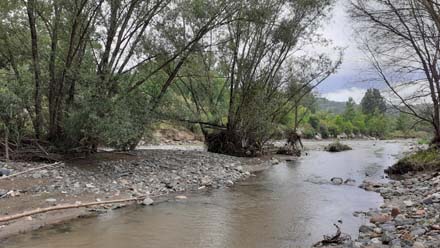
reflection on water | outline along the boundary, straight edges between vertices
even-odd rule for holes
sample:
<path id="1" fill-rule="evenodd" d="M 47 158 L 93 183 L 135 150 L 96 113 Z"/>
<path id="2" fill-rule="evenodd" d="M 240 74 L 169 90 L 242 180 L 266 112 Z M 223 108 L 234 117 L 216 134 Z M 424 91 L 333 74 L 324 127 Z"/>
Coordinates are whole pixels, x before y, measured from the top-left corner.
<path id="1" fill-rule="evenodd" d="M 357 235 L 358 226 L 365 220 L 353 217 L 352 212 L 380 206 L 382 200 L 378 194 L 364 191 L 355 186 L 310 183 L 310 178 L 320 178 L 326 181 L 333 177 L 352 178 L 359 184 L 368 176 L 376 180 L 383 180 L 383 169 L 394 162 L 394 155 L 401 153 L 403 144 L 382 142 L 362 141 L 350 143 L 354 150 L 341 153 L 328 153 L 321 151 L 313 151 L 307 156 L 296 161 L 280 164 L 230 189 L 216 190 L 196 195 L 190 195 L 186 202 L 167 202 L 151 207 L 126 209 L 94 219 L 79 220 L 65 226 L 23 235 L 7 242 L 7 247 L 16 248 L 20 247 L 47 248 L 57 247 L 74 248 L 86 248 L 105 247 L 109 248 L 132 247 L 248 247 L 308 247 L 320 239 L 323 234 L 334 233 L 332 224 L 341 219 L 343 231 L 352 235 Z"/>

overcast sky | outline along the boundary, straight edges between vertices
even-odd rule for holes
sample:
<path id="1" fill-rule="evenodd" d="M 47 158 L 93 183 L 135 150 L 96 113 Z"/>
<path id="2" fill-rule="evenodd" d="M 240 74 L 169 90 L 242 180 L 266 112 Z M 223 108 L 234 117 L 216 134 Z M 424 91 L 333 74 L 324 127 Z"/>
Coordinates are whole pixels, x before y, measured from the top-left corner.
<path id="1" fill-rule="evenodd" d="M 348 14 L 348 0 L 339 0 L 333 10 L 333 16 L 325 25 L 322 32 L 324 36 L 332 40 L 334 45 L 345 48 L 343 62 L 338 72 L 329 78 L 318 87 L 318 93 L 330 100 L 339 101 L 346 101 L 349 97 L 353 97 L 356 102 L 360 102 L 367 88 L 375 87 L 379 87 L 380 85 L 367 81 L 368 64 L 365 60 L 365 56 L 358 48 L 355 41 L 352 22 Z"/>

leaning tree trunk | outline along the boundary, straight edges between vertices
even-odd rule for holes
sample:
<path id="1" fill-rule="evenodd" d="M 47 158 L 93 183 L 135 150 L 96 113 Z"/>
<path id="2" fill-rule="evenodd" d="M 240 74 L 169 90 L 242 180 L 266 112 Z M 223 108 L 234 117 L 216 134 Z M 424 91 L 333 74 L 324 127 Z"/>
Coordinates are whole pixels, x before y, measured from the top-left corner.
<path id="1" fill-rule="evenodd" d="M 434 129 L 434 137 L 431 143 L 433 147 L 440 148 L 440 126 L 437 124 Z"/>
<path id="2" fill-rule="evenodd" d="M 27 6 L 27 11 L 28 17 L 31 36 L 32 55 L 33 71 L 35 84 L 34 95 L 35 119 L 34 124 L 35 134 L 37 138 L 41 137 L 42 124 L 43 120 L 42 115 L 41 99 L 42 97 L 41 92 L 40 63 L 38 49 L 38 45 L 36 25 L 35 12 L 36 5 L 35 0 L 29 0 Z"/>

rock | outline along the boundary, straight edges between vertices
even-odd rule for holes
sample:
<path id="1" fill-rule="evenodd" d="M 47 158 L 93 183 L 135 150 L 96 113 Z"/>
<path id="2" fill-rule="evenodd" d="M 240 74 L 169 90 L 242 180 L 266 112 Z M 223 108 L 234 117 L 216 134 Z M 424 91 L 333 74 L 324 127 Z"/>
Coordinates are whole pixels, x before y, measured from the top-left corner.
<path id="1" fill-rule="evenodd" d="M 425 198 L 422 200 L 422 203 L 426 205 L 430 205 L 434 203 L 432 196 L 429 196 Z"/>
<path id="2" fill-rule="evenodd" d="M 413 246 L 411 247 L 416 248 L 425 248 L 425 245 L 423 243 L 419 242 L 414 242 Z"/>
<path id="3" fill-rule="evenodd" d="M 212 185 L 212 181 L 210 177 L 208 176 L 206 176 L 202 178 L 201 181 L 201 185 L 204 186 L 210 186 Z"/>
<path id="4" fill-rule="evenodd" d="M 438 230 L 436 231 L 440 230 L 440 225 L 431 225 L 431 229 L 434 230 Z"/>
<path id="5" fill-rule="evenodd" d="M 1 168 L 0 169 L 0 177 L 7 176 L 9 176 L 11 173 L 11 171 L 7 169 Z"/>
<path id="6" fill-rule="evenodd" d="M 363 233 L 367 233 L 373 231 L 377 226 L 375 224 L 371 223 L 366 223 L 368 224 L 361 225 L 359 229 L 359 232 Z"/>
<path id="7" fill-rule="evenodd" d="M 400 214 L 401 212 L 399 208 L 392 208 L 391 212 L 391 216 L 394 218 Z"/>
<path id="8" fill-rule="evenodd" d="M 407 200 L 402 202 L 404 203 L 406 207 L 412 207 L 416 204 L 411 200 Z"/>
<path id="9" fill-rule="evenodd" d="M 345 180 L 344 183 L 344 184 L 351 185 L 355 185 L 356 181 L 355 179 L 349 178 Z"/>
<path id="10" fill-rule="evenodd" d="M 38 171 L 32 174 L 32 177 L 35 179 L 39 179 L 43 177 L 47 177 L 48 175 L 48 171 L 46 170 L 41 170 L 39 171 Z"/>
<path id="11" fill-rule="evenodd" d="M 243 167 L 241 166 L 237 166 L 236 169 L 237 171 L 242 172 L 243 172 Z"/>
<path id="12" fill-rule="evenodd" d="M 392 233 L 388 231 L 385 231 L 382 235 L 381 237 L 382 243 L 387 244 L 391 243 L 396 237 L 397 236 Z"/>
<path id="13" fill-rule="evenodd" d="M 342 178 L 338 177 L 334 177 L 329 181 L 333 182 L 331 183 L 335 185 L 339 185 L 343 184 L 344 180 Z"/>
<path id="14" fill-rule="evenodd" d="M 231 180 L 227 180 L 226 183 L 227 187 L 228 185 L 229 187 L 234 185 L 234 182 Z"/>
<path id="15" fill-rule="evenodd" d="M 382 214 L 383 215 L 374 215 L 371 219 L 370 217 L 370 222 L 373 223 L 378 224 L 376 223 L 380 223 L 382 224 L 387 222 L 391 220 L 391 216 Z"/>
<path id="16" fill-rule="evenodd" d="M 431 195 L 430 195 L 427 197 L 423 199 L 422 203 L 426 204 L 424 205 L 429 205 L 435 203 L 439 203 L 440 201 L 440 193 L 435 193 Z"/>
<path id="17" fill-rule="evenodd" d="M 95 188 L 95 186 L 94 185 L 90 183 L 91 184 L 86 184 L 86 187 L 89 188 Z"/>
<path id="18" fill-rule="evenodd" d="M 372 240 L 371 238 L 371 243 L 374 244 L 382 244 L 382 241 L 378 238 L 373 238 Z"/>
<path id="19" fill-rule="evenodd" d="M 373 232 L 377 234 L 381 234 L 382 233 L 382 229 L 378 227 L 376 228 L 375 229 L 374 227 Z"/>
<path id="20" fill-rule="evenodd" d="M 402 244 L 401 240 L 397 239 L 395 239 L 390 242 L 391 248 L 402 248 L 402 247 L 401 243 Z"/>
<path id="21" fill-rule="evenodd" d="M 421 210 L 417 210 L 415 214 L 419 216 L 424 216 L 426 212 L 424 209 L 419 209 Z"/>
<path id="22" fill-rule="evenodd" d="M 396 225 L 398 226 L 411 225 L 415 222 L 413 219 L 409 219 L 405 217 L 401 214 L 397 216 L 396 216 L 394 220 Z"/>
<path id="23" fill-rule="evenodd" d="M 145 198 L 142 202 L 142 205 L 147 206 L 153 205 L 154 201 L 150 198 L 149 197 Z"/>
<path id="24" fill-rule="evenodd" d="M 37 173 L 33 173 L 32 176 L 34 179 L 38 179 L 42 178 L 42 176 L 40 172 L 35 172 Z"/>
<path id="25" fill-rule="evenodd" d="M 415 228 L 415 229 L 411 231 L 411 235 L 415 237 L 418 236 L 420 236 L 426 233 L 426 230 L 420 227 L 419 227 Z"/>
<path id="26" fill-rule="evenodd" d="M 386 223 L 382 225 L 381 226 L 382 230 L 383 228 L 384 233 L 385 231 L 390 232 L 395 232 L 396 230 L 396 228 L 394 224 L 390 223 Z"/>
<path id="27" fill-rule="evenodd" d="M 274 158 L 271 160 L 272 165 L 276 165 L 280 163 L 280 161 L 278 159 Z"/>

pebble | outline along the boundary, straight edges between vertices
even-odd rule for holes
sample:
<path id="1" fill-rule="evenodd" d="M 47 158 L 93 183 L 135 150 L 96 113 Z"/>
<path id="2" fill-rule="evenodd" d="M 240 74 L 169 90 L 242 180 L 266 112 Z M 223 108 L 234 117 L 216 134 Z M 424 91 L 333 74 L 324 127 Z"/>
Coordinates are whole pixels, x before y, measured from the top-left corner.
<path id="1" fill-rule="evenodd" d="M 391 216 L 394 218 L 400 214 L 401 212 L 399 208 L 392 208 L 391 212 Z"/>
<path id="2" fill-rule="evenodd" d="M 415 205 L 415 203 L 413 201 L 409 200 L 405 201 L 402 202 L 404 203 L 406 207 L 411 207 Z"/>
<path id="3" fill-rule="evenodd" d="M 142 202 L 142 205 L 147 206 L 149 206 L 153 204 L 155 202 L 150 198 L 149 197 L 145 198 Z"/>
<path id="4" fill-rule="evenodd" d="M 416 248 L 425 248 L 425 245 L 423 243 L 419 242 L 414 242 L 413 246 L 411 247 Z"/>
<path id="5" fill-rule="evenodd" d="M 370 222 L 373 223 L 382 223 L 382 224 L 387 222 L 391 220 L 391 216 L 387 215 L 374 215 L 371 219 L 370 217 Z"/>
<path id="6" fill-rule="evenodd" d="M 343 184 L 344 180 L 342 178 L 338 177 L 334 177 L 330 179 L 331 183 L 333 183 L 335 185 L 339 185 Z"/>

